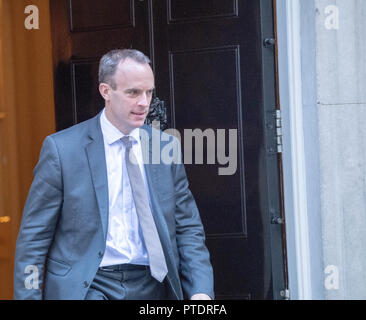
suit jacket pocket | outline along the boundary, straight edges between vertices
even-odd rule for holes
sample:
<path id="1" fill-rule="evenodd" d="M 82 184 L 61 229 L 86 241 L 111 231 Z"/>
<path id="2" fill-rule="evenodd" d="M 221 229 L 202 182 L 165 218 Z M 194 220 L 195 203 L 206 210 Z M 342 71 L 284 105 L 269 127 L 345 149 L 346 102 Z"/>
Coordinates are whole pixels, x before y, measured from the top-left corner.
<path id="1" fill-rule="evenodd" d="M 51 258 L 47 258 L 47 262 L 46 269 L 49 273 L 60 276 L 64 276 L 71 270 L 71 266 L 68 265 L 52 259 Z"/>

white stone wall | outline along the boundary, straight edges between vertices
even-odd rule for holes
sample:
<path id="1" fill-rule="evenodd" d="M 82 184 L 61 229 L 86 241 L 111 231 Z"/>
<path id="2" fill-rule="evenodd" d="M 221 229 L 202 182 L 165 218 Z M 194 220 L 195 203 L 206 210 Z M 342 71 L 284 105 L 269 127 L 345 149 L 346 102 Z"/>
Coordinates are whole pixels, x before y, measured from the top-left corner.
<path id="1" fill-rule="evenodd" d="M 319 131 L 320 179 L 323 260 L 325 271 L 325 299 L 366 299 L 366 109 L 366 0 L 315 0 L 316 13 L 316 72 Z"/>

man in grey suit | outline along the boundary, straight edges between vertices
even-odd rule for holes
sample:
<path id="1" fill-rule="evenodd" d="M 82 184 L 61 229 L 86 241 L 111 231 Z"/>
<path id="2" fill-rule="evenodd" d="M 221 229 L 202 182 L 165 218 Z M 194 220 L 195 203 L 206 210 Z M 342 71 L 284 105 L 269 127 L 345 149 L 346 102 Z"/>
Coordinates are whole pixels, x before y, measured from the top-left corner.
<path id="1" fill-rule="evenodd" d="M 99 90 L 105 101 L 105 108 L 96 117 L 47 137 L 44 141 L 24 210 L 16 247 L 14 278 L 14 299 L 144 299 L 213 299 L 213 272 L 205 242 L 204 231 L 194 199 L 189 189 L 184 166 L 181 161 L 180 142 L 174 137 L 144 124 L 149 108 L 155 84 L 149 59 L 138 50 L 111 50 L 101 58 L 99 70 Z M 152 162 L 154 135 L 159 137 L 159 153 L 169 144 L 179 153 L 173 161 Z"/>

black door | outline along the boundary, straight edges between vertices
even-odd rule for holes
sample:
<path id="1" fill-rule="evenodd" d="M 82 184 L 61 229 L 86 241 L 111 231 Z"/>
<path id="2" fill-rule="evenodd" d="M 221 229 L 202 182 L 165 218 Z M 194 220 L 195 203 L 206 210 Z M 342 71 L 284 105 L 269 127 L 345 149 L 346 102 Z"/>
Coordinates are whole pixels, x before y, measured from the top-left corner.
<path id="1" fill-rule="evenodd" d="M 50 0 L 55 86 L 56 129 L 60 130 L 90 118 L 97 114 L 103 107 L 103 100 L 99 93 L 97 77 L 99 60 L 103 54 L 112 49 L 119 48 L 134 48 L 142 51 L 149 55 L 150 51 L 150 25 L 148 8 L 145 2 L 129 0 Z"/>
<path id="2" fill-rule="evenodd" d="M 286 286 L 283 234 L 284 226 L 278 218 L 282 218 L 280 189 L 279 156 L 276 151 L 276 116 L 275 49 L 272 45 L 264 46 L 265 38 L 274 38 L 272 0 L 130 0 L 89 1 L 85 0 L 51 0 L 55 74 L 55 99 L 58 130 L 91 117 L 104 106 L 97 89 L 97 67 L 100 56 L 109 49 L 120 47 L 132 47 L 143 51 L 152 59 L 156 77 L 156 95 L 165 102 L 171 126 L 179 130 L 183 138 L 186 129 L 212 130 L 216 142 L 220 131 L 225 133 L 225 155 L 230 155 L 229 142 L 229 132 L 234 132 L 237 143 L 236 169 L 230 175 L 218 175 L 219 169 L 223 167 L 216 156 L 215 164 L 187 164 L 186 168 L 191 188 L 197 202 L 205 228 L 215 276 L 215 291 L 217 299 L 280 299 Z M 207 144 L 205 144 L 203 163 L 207 163 Z M 215 151 L 223 146 L 215 144 Z M 191 155 L 194 162 L 195 152 Z"/>

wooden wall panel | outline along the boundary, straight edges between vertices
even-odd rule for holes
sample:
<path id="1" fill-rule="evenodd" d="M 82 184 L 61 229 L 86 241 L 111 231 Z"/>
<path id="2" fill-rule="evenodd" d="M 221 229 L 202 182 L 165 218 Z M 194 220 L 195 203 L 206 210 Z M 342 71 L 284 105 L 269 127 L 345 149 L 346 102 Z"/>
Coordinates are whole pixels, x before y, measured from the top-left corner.
<path id="1" fill-rule="evenodd" d="M 1 0 L 0 12 L 1 16 L 0 81 L 0 112 L 5 115 L 0 121 L 0 185 L 0 235 L 0 299 L 11 299 L 13 295 L 13 264 L 15 244 L 24 204 L 33 176 L 33 169 L 37 162 L 42 142 L 47 135 L 55 131 L 52 62 L 49 15 L 49 0 L 33 0 L 31 4 L 38 6 L 40 23 L 38 30 L 27 30 L 24 25 L 26 15 L 23 11 L 30 2 L 23 0 Z"/>

